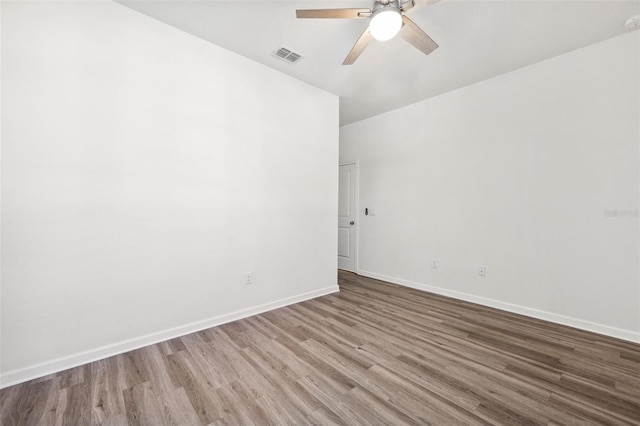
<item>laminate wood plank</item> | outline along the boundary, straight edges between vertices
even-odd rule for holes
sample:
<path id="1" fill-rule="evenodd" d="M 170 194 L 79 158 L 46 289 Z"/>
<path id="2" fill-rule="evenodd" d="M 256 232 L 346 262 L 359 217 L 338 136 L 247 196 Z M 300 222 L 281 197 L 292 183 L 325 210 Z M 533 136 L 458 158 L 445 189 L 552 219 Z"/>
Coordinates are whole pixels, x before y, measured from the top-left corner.
<path id="1" fill-rule="evenodd" d="M 86 365 L 82 366 L 61 372 L 58 377 L 60 377 L 60 387 L 64 388 L 78 384 L 81 384 L 85 382 L 86 378 L 85 376 L 89 370 L 90 366 Z"/>
<path id="2" fill-rule="evenodd" d="M 563 374 L 560 383 L 561 387 L 566 394 L 589 403 L 615 417 L 619 417 L 628 421 L 632 421 L 640 419 L 640 403 L 632 401 L 619 394 L 614 390 L 610 390 L 586 380 L 582 380 L 578 378 Z"/>
<path id="3" fill-rule="evenodd" d="M 150 380 L 150 375 L 140 357 L 134 356 L 137 352 L 133 351 L 115 356 L 108 359 L 109 363 L 109 375 L 113 375 L 117 377 L 117 386 L 121 391 L 143 383 Z M 74 369 L 67 371 L 73 371 Z"/>
<path id="4" fill-rule="evenodd" d="M 63 389 L 65 391 L 65 405 L 60 408 L 61 423 L 64 425 L 81 424 L 92 424 L 91 413 L 92 409 L 90 395 L 90 389 L 88 381 L 79 384 L 73 385 Z M 34 404 L 36 403 L 30 399 L 29 403 Z"/>
<path id="5" fill-rule="evenodd" d="M 90 370 L 91 396 L 90 394 L 92 410 L 91 415 L 93 424 L 122 424 L 124 420 L 125 407 L 122 393 L 118 383 L 118 375 L 113 373 L 110 367 L 116 364 L 116 358 L 111 358 L 104 360 L 96 361 L 90 365 Z"/>
<path id="6" fill-rule="evenodd" d="M 640 424 L 640 419 L 636 419 L 631 422 L 621 419 L 617 416 L 612 416 L 587 403 L 583 400 L 577 400 L 561 394 L 552 393 L 549 401 L 549 405 L 566 411 L 577 418 L 585 419 L 585 424 L 600 425 L 636 425 Z"/>
<path id="7" fill-rule="evenodd" d="M 578 425 L 590 424 L 640 425 L 640 345 L 576 329 L 342 272 L 338 273 L 339 292 L 187 335 L 0 390 L 0 424 L 5 425 L 279 425 L 362 425 L 485 424 Z"/>
<path id="8" fill-rule="evenodd" d="M 141 366 L 149 377 L 149 381 L 153 384 L 154 388 L 161 390 L 159 391 L 168 393 L 179 387 L 176 379 L 169 367 L 168 357 L 163 355 L 160 348 L 156 345 L 152 345 L 131 352 L 136 366 L 137 365 Z"/>
<path id="9" fill-rule="evenodd" d="M 268 418 L 266 413 L 256 402 L 252 396 L 250 390 L 241 382 L 232 382 L 229 386 L 225 386 L 217 389 L 217 393 L 219 393 L 221 398 L 229 408 L 227 414 L 224 418 L 232 417 L 239 420 L 241 424 L 275 424 L 274 419 Z"/>
<path id="10" fill-rule="evenodd" d="M 357 386 L 351 378 L 332 366 L 323 359 L 315 354 L 308 351 L 298 345 L 293 341 L 285 336 L 281 336 L 276 342 L 280 348 L 279 352 L 286 354 L 289 366 L 298 364 L 298 360 L 303 363 L 308 372 L 300 374 L 300 376 L 306 376 L 310 372 L 319 371 L 323 372 L 322 376 L 324 380 L 331 383 L 334 389 L 339 390 L 343 394 Z"/>
<path id="11" fill-rule="evenodd" d="M 200 423 L 197 415 L 184 389 L 185 388 L 179 388 L 168 395 L 163 395 L 163 399 L 168 415 L 168 423 L 172 425 L 196 425 Z"/>
<path id="12" fill-rule="evenodd" d="M 306 423 L 306 419 L 304 415 L 286 399 L 278 398 L 267 395 L 263 395 L 256 399 L 256 403 L 265 414 L 265 418 L 277 425 L 301 425 Z"/>
<path id="13" fill-rule="evenodd" d="M 67 404 L 67 389 L 63 387 L 58 393 L 57 398 L 56 411 L 56 415 L 54 421 L 50 423 L 45 424 L 52 424 L 56 426 L 64 426 L 64 419 L 63 415 Z"/>
<path id="14" fill-rule="evenodd" d="M 51 391 L 59 386 L 60 378 L 55 378 L 43 382 L 35 383 L 33 387 L 19 390 L 16 395 L 15 401 L 18 405 L 18 410 L 12 410 L 13 416 L 6 420 L 6 425 L 37 424 L 41 424 L 45 422 L 50 424 L 54 422 L 57 403 L 57 398 L 53 395 Z"/>
<path id="15" fill-rule="evenodd" d="M 308 347 L 310 351 L 323 359 L 330 365 L 360 384 L 361 387 L 382 399 L 388 400 L 394 396 L 389 391 L 390 388 L 394 388 L 395 383 L 392 379 L 383 381 L 379 384 L 375 382 L 371 382 L 368 377 L 376 366 L 373 366 L 365 370 L 357 364 L 346 359 L 340 356 L 337 352 L 333 352 L 330 348 L 311 339 L 302 345 Z M 443 407 L 442 401 L 445 401 L 429 391 L 414 385 L 414 383 L 403 378 L 402 385 L 411 389 L 410 393 L 419 396 L 423 402 L 425 406 L 429 407 L 432 414 L 442 411 Z M 457 414 L 465 413 L 463 409 L 458 409 Z M 420 416 L 420 412 L 413 412 L 413 415 Z M 402 392 L 405 390 L 396 390 L 396 392 Z"/>
<path id="16" fill-rule="evenodd" d="M 167 341 L 158 343 L 158 346 L 163 355 L 169 355 L 173 353 L 181 351 L 186 350 L 184 344 L 180 338 L 176 338 Z"/>
<path id="17" fill-rule="evenodd" d="M 226 403 L 222 401 L 211 381 L 207 379 L 205 374 L 200 370 L 186 351 L 182 351 L 168 356 L 170 368 L 184 390 L 199 419 L 202 424 L 208 424 L 224 417 L 229 409 Z"/>
<path id="18" fill-rule="evenodd" d="M 284 371 L 273 367 L 271 363 L 263 357 L 258 355 L 249 348 L 243 350 L 242 354 L 266 380 L 273 384 L 275 391 L 279 395 L 301 413 L 305 413 L 307 418 L 311 415 L 307 413 L 313 413 L 320 409 L 322 406 L 318 399 L 301 386 L 298 381 L 300 377 L 293 378 Z"/>
<path id="19" fill-rule="evenodd" d="M 336 417 L 340 424 L 353 425 L 365 425 L 370 424 L 371 419 L 368 412 L 363 412 L 357 408 L 347 396 L 347 392 L 341 391 L 336 392 L 332 383 L 320 375 L 313 374 L 304 377 L 299 380 L 300 385 L 316 397 L 321 403 L 324 410 L 332 413 L 331 417 Z"/>
<path id="20" fill-rule="evenodd" d="M 450 423 L 457 424 L 461 423 L 458 416 L 466 412 L 464 409 L 458 409 L 456 417 L 451 417 L 447 415 L 446 410 L 433 396 L 420 391 L 420 389 L 414 386 L 409 386 L 407 382 L 401 380 L 392 372 L 381 366 L 377 365 L 369 369 L 369 373 L 374 380 L 370 380 L 366 383 L 369 389 L 377 394 L 384 395 L 385 399 L 402 410 L 406 414 L 419 423 L 424 424 L 445 424 Z"/>
<path id="21" fill-rule="evenodd" d="M 231 374 L 235 372 L 215 350 L 211 350 L 212 347 L 199 338 L 194 338 L 194 336 L 186 336 L 182 339 L 187 350 L 179 355 L 188 359 L 202 376 L 202 379 L 206 380 L 208 386 L 215 388 L 223 387 L 230 384 L 238 378 L 236 374 Z M 214 364 L 216 368 L 211 368 Z"/>
<path id="22" fill-rule="evenodd" d="M 306 419 L 309 423 L 309 425 L 318 426 L 337 426 L 344 425 L 345 423 L 340 417 L 331 411 L 323 407 L 318 409 L 306 417 Z"/>
<path id="23" fill-rule="evenodd" d="M 391 402 L 385 399 L 376 396 L 368 390 L 358 387 L 348 392 L 351 398 L 366 409 L 374 411 L 374 416 L 380 420 L 379 424 L 384 425 L 418 425 L 419 423 L 403 412 L 401 408 L 396 406 Z"/>
<path id="24" fill-rule="evenodd" d="M 378 360 L 378 364 L 388 370 L 393 371 L 401 378 L 434 394 L 438 395 L 455 402 L 460 408 L 471 412 L 478 406 L 482 399 L 468 386 L 466 382 L 454 375 L 449 374 L 445 369 L 435 366 L 430 363 L 426 364 L 421 364 L 406 356 L 394 357 L 389 353 L 372 343 L 368 343 L 359 348 L 359 351 L 367 353 L 374 359 Z"/>
<path id="25" fill-rule="evenodd" d="M 126 400 L 128 412 L 137 414 L 137 417 L 129 416 L 131 423 L 143 425 L 150 424 L 167 424 L 164 414 L 164 408 L 161 399 L 154 388 L 152 382 L 147 382 L 140 385 L 134 386 L 133 388 L 123 391 L 123 396 Z"/>

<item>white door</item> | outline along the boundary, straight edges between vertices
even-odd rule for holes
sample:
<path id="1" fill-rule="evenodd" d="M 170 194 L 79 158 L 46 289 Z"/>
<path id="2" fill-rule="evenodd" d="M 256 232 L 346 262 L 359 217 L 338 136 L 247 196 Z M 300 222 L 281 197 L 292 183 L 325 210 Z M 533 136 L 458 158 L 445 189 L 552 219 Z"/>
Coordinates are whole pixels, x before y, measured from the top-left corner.
<path id="1" fill-rule="evenodd" d="M 357 225 L 356 227 L 357 213 L 358 167 L 356 163 L 353 163 L 339 166 L 339 199 L 338 222 L 338 268 L 354 272 L 356 272 L 356 263 Z"/>

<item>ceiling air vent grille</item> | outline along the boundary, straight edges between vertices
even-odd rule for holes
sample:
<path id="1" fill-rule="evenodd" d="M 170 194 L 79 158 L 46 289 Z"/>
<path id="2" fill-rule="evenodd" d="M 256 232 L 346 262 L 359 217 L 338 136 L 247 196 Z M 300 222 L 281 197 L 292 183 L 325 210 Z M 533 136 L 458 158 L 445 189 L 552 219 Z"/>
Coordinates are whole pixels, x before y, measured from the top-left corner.
<path id="1" fill-rule="evenodd" d="M 273 52 L 275 56 L 284 60 L 291 63 L 295 63 L 299 61 L 302 57 L 301 55 L 283 47 Z"/>

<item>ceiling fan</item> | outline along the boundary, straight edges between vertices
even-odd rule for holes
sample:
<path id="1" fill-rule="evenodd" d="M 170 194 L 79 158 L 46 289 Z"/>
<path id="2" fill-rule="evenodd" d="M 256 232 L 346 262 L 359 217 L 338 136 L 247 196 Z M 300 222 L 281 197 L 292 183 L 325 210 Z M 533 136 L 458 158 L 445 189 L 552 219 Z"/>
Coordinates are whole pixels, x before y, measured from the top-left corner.
<path id="1" fill-rule="evenodd" d="M 384 41 L 389 40 L 398 35 L 426 55 L 434 51 L 439 46 L 410 19 L 404 13 L 411 9 L 417 9 L 416 0 L 375 0 L 371 9 L 359 8 L 296 10 L 296 18 L 319 19 L 325 18 L 334 19 L 370 19 L 369 25 L 359 38 L 345 59 L 342 65 L 350 65 L 354 63 L 368 44 L 374 40 Z M 426 0 L 417 4 L 421 6 L 426 6 L 438 0 Z"/>

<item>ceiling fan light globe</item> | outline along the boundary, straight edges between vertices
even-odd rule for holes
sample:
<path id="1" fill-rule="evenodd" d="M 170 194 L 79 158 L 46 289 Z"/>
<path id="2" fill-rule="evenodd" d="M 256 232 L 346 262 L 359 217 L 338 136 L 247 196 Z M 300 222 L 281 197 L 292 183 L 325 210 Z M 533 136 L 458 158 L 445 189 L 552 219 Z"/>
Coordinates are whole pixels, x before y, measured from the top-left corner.
<path id="1" fill-rule="evenodd" d="M 384 41 L 389 40 L 396 36 L 402 27 L 402 15 L 398 9 L 389 7 L 385 7 L 375 12 L 371 18 L 369 30 L 373 38 L 379 41 Z"/>

